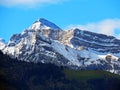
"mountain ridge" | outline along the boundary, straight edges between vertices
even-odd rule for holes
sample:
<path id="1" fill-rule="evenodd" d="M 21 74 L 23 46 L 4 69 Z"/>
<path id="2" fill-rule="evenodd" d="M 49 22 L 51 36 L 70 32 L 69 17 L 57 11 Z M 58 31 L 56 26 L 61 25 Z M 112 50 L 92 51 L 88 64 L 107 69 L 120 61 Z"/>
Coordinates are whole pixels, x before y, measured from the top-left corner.
<path id="1" fill-rule="evenodd" d="M 99 34 L 87 31 L 85 31 L 78 29 L 73 29 L 66 31 L 59 29 L 50 28 L 38 28 L 41 27 L 40 22 L 37 27 L 34 24 L 30 26 L 35 26 L 35 28 L 29 28 L 24 31 L 20 34 L 16 34 L 12 36 L 9 42 L 6 47 L 2 51 L 7 54 L 14 58 L 19 58 L 17 59 L 29 62 L 33 62 L 38 63 L 38 62 L 47 63 L 52 63 L 61 66 L 66 66 L 73 69 L 82 70 L 82 69 L 89 70 L 95 70 L 95 69 L 99 70 L 103 70 L 118 74 L 120 74 L 120 49 L 118 48 L 120 45 L 120 40 L 119 40 L 112 36 L 102 35 L 104 34 Z M 42 21 L 46 21 L 45 24 L 50 22 L 48 20 L 44 20 Z M 54 26 L 59 27 L 52 23 L 53 25 L 51 26 Z"/>

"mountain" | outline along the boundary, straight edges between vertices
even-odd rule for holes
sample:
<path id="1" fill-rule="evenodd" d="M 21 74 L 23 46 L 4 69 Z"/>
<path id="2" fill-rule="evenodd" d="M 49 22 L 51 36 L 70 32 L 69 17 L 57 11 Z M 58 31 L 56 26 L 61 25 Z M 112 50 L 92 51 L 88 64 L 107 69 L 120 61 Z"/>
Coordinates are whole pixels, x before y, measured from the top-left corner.
<path id="1" fill-rule="evenodd" d="M 99 34 L 83 30 L 78 29 L 74 29 L 65 31 L 59 28 L 58 26 L 51 22 L 45 19 L 41 18 L 34 23 L 27 29 L 20 34 L 14 34 L 4 49 L 3 52 L 6 53 L 13 58 L 16 58 L 23 61 L 30 62 L 39 63 L 37 62 L 47 63 L 51 63 L 55 64 L 59 66 L 65 66 L 73 69 L 82 70 L 103 70 L 118 74 L 120 74 L 120 61 L 119 56 L 120 58 L 120 52 L 119 48 L 120 44 L 120 40 L 119 40 L 112 36 L 102 35 L 104 34 Z"/>
<path id="2" fill-rule="evenodd" d="M 40 63 L 29 63 L 15 59 L 11 59 L 9 56 L 5 55 L 0 51 L 0 90 L 120 90 L 120 75 L 113 74 L 109 72 L 97 70 L 80 70 L 82 71 L 73 70 L 63 67 L 59 67 L 53 64 L 48 63 L 50 64 L 44 63 L 46 64 Z"/>

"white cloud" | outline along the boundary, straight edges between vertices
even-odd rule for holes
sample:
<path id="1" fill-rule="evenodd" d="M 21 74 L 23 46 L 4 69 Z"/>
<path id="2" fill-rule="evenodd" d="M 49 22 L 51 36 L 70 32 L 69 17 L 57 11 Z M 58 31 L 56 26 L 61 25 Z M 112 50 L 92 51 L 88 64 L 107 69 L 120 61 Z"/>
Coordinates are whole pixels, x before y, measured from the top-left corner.
<path id="1" fill-rule="evenodd" d="M 34 7 L 47 4 L 53 4 L 60 3 L 64 1 L 69 1 L 67 0 L 0 0 L 0 5 L 7 6 L 8 7 L 17 6 L 21 6 Z"/>
<path id="2" fill-rule="evenodd" d="M 120 38 L 120 19 L 105 19 L 107 20 L 103 20 L 99 22 L 95 23 L 89 23 L 85 25 L 71 25 L 67 26 L 67 29 L 76 28 L 78 28 L 82 30 L 87 30 L 95 32 L 104 34 L 109 35 L 113 35 Z"/>

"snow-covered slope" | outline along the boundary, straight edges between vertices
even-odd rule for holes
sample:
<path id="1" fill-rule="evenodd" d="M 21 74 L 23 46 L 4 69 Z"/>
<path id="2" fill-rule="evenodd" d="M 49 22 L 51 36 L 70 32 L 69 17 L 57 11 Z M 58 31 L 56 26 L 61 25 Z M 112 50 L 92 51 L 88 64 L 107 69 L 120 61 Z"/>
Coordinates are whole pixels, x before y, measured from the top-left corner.
<path id="1" fill-rule="evenodd" d="M 73 69 L 86 69 L 91 70 L 96 69 L 109 71 L 115 73 L 120 74 L 120 63 L 119 54 L 120 52 L 118 47 L 120 46 L 120 40 L 119 40 L 112 36 L 108 36 L 104 35 L 81 30 L 77 29 L 65 31 L 62 30 L 57 26 L 53 23 L 52 23 L 47 20 L 43 19 L 40 19 L 34 23 L 31 27 L 27 29 L 20 34 L 14 34 L 4 49 L 3 52 L 8 54 L 12 57 L 14 58 L 18 58 L 19 60 L 23 60 L 28 62 L 32 62 L 39 63 L 37 62 L 48 63 L 53 63 L 60 66 L 66 66 Z"/>

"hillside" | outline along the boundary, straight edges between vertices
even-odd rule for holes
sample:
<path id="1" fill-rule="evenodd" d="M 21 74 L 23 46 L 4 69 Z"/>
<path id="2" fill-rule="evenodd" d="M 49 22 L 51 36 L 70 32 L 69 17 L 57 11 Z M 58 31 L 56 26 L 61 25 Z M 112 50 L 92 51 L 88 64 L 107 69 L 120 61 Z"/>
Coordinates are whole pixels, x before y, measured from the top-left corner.
<path id="1" fill-rule="evenodd" d="M 11 59 L 9 56 L 5 55 L 1 52 L 0 53 L 0 90 L 120 90 L 120 76 L 104 71 L 87 70 L 83 71 L 77 71 L 73 70 L 63 67 L 59 67 L 53 64 L 45 63 L 47 64 L 38 63 L 36 64 L 32 62 L 27 63 L 27 62 Z"/>

